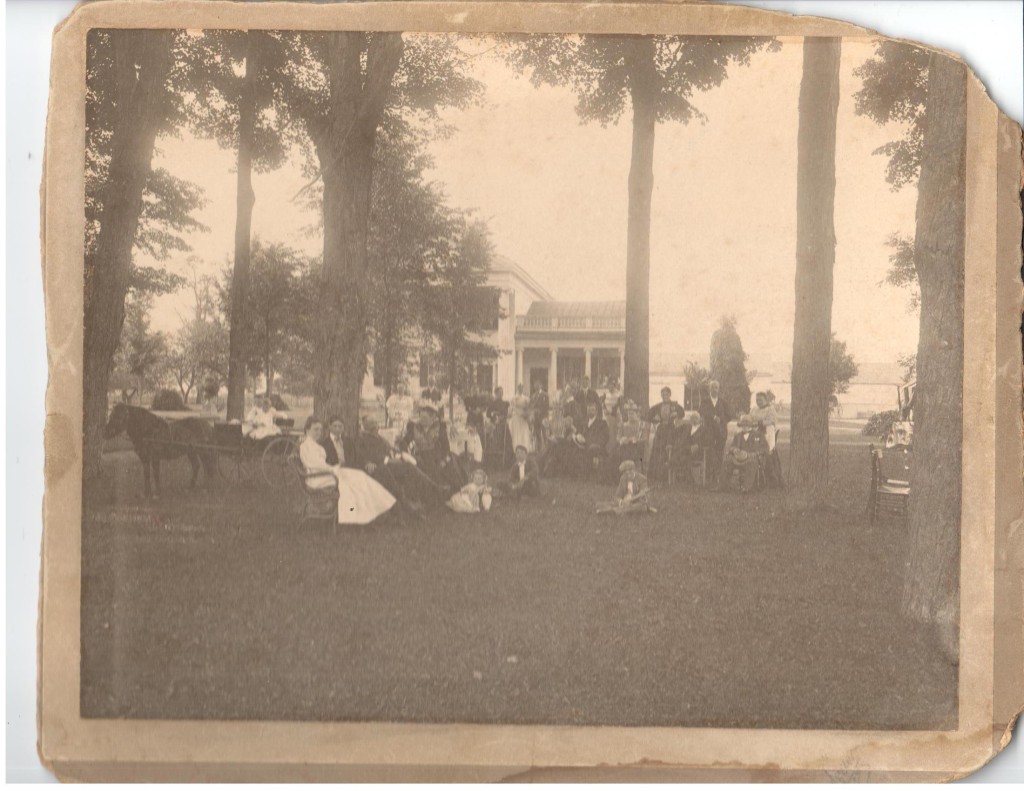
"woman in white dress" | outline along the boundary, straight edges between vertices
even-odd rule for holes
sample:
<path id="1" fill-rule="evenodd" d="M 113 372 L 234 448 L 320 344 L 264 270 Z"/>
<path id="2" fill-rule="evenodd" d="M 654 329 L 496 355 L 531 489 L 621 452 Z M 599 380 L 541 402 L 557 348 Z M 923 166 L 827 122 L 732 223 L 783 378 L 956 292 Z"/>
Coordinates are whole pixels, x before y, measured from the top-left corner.
<path id="1" fill-rule="evenodd" d="M 323 422 L 312 416 L 305 423 L 305 436 L 299 448 L 301 462 L 307 473 L 323 473 L 306 479 L 306 484 L 314 488 L 330 488 L 336 484 L 339 490 L 338 511 L 338 524 L 366 525 L 388 512 L 396 505 L 396 499 L 379 483 L 363 471 L 328 464 L 326 450 L 321 443 L 324 430 Z"/>
<path id="2" fill-rule="evenodd" d="M 524 393 L 523 385 L 519 384 L 516 389 L 516 394 L 512 400 L 511 413 L 508 422 L 511 439 L 511 444 L 513 448 L 520 446 L 526 447 L 529 452 L 533 452 L 535 448 L 534 437 L 529 418 L 530 400 Z"/>
<path id="3" fill-rule="evenodd" d="M 280 414 L 274 409 L 271 398 L 264 396 L 258 404 L 254 405 L 246 417 L 243 429 L 243 435 L 255 440 L 259 440 L 264 438 L 281 434 L 281 430 L 276 424 L 275 420 Z"/>
<path id="4" fill-rule="evenodd" d="M 396 392 L 392 393 L 387 400 L 386 405 L 387 418 L 389 427 L 395 429 L 397 437 L 403 435 L 414 409 L 413 397 L 409 395 L 407 386 L 403 383 L 399 383 Z"/>

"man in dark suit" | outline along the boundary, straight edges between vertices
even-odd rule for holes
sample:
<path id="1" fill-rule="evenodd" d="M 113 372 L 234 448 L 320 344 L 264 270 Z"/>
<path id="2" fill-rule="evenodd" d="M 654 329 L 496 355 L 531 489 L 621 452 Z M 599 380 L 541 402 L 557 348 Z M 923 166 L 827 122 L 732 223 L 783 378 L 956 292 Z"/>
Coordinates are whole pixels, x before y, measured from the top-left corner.
<path id="1" fill-rule="evenodd" d="M 497 387 L 494 392 L 494 398 L 487 406 L 486 413 L 491 422 L 496 425 L 508 420 L 510 405 L 504 398 L 503 387 Z"/>
<path id="2" fill-rule="evenodd" d="M 540 382 L 534 382 L 530 405 L 533 417 L 533 430 L 534 434 L 535 446 L 538 450 L 542 448 L 543 444 L 543 423 L 548 418 L 550 410 L 550 401 L 547 393 Z"/>
<path id="3" fill-rule="evenodd" d="M 591 404 L 596 404 L 598 408 L 598 415 L 601 416 L 601 405 L 600 398 L 596 390 L 591 387 L 591 381 L 588 377 L 584 377 L 582 381 L 581 386 L 574 396 L 574 416 L 578 425 L 580 425 L 588 420 L 588 406 Z"/>
<path id="4" fill-rule="evenodd" d="M 379 482 L 409 510 L 418 514 L 426 508 L 440 508 L 444 502 L 444 491 L 416 466 L 398 457 L 385 439 L 380 436 L 377 420 L 370 415 L 363 418 L 363 427 L 352 443 L 351 463 L 353 467 L 362 470 Z"/>
<path id="5" fill-rule="evenodd" d="M 584 474 L 599 472 L 602 464 L 607 455 L 607 449 L 610 437 L 608 424 L 599 414 L 599 405 L 596 401 L 587 404 L 587 417 L 583 426 L 578 429 L 575 439 L 575 444 L 578 449 L 577 454 L 577 463 L 579 471 Z"/>
<path id="6" fill-rule="evenodd" d="M 708 397 L 702 399 L 699 412 L 702 419 L 702 439 L 709 452 L 709 456 L 707 473 L 709 486 L 717 486 L 724 455 L 728 423 L 731 417 L 729 406 L 719 393 L 720 386 L 718 381 L 712 380 L 708 387 Z"/>
<path id="7" fill-rule="evenodd" d="M 348 466 L 346 460 L 344 434 L 346 426 L 340 417 L 335 416 L 330 418 L 328 425 L 328 430 L 321 439 L 321 444 L 325 449 L 327 457 L 327 464 L 333 466 Z"/>
<path id="8" fill-rule="evenodd" d="M 509 481 L 499 482 L 498 487 L 502 492 L 517 499 L 523 495 L 536 497 L 541 495 L 539 466 L 535 460 L 529 457 L 527 447 L 520 445 L 515 448 L 515 461 L 510 471 Z"/>

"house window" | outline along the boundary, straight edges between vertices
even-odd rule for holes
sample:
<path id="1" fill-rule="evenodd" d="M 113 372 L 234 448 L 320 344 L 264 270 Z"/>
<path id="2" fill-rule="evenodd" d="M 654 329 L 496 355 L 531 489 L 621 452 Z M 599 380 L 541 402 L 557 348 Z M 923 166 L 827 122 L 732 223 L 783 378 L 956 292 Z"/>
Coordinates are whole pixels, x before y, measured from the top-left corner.
<path id="1" fill-rule="evenodd" d="M 494 366 L 490 364 L 479 364 L 477 368 L 476 377 L 476 383 L 481 392 L 489 393 L 493 392 L 494 386 Z"/>
<path id="2" fill-rule="evenodd" d="M 500 304 L 501 293 L 500 289 L 492 288 L 490 296 L 492 300 L 492 309 L 489 314 L 488 321 L 484 327 L 491 332 L 498 331 L 501 312 L 501 302 Z"/>

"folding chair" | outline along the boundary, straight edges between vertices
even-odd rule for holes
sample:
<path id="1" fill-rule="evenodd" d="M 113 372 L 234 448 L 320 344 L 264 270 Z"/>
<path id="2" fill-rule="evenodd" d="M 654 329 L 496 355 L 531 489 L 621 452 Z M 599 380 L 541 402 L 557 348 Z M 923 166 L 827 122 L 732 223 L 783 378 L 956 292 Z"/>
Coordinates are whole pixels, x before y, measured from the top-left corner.
<path id="1" fill-rule="evenodd" d="M 910 476 L 913 454 L 910 447 L 897 445 L 883 450 L 872 444 L 869 448 L 871 457 L 871 486 L 868 505 L 871 524 L 874 524 L 880 511 L 899 517 L 906 523 L 909 511 Z"/>

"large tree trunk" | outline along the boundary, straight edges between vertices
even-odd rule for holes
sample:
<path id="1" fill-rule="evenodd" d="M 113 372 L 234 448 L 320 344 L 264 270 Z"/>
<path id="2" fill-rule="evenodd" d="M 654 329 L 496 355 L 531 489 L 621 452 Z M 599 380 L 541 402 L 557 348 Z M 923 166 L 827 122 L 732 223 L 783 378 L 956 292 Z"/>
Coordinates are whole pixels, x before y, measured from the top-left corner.
<path id="1" fill-rule="evenodd" d="M 957 654 L 960 546 L 964 292 L 966 117 L 966 69 L 951 57 L 933 53 L 930 58 L 927 102 L 917 208 L 914 259 L 920 285 L 920 323 L 914 417 L 914 458 L 909 513 L 910 531 L 909 559 L 902 606 L 907 616 L 935 624 L 951 657 Z"/>
<path id="2" fill-rule="evenodd" d="M 631 161 L 628 182 L 628 214 L 626 268 L 626 303 L 624 377 L 623 390 L 626 398 L 633 400 L 645 411 L 649 401 L 649 321 L 650 239 L 654 149 L 657 118 L 658 76 L 654 61 L 654 40 L 650 37 L 637 37 L 633 42 L 629 65 L 633 120 Z"/>
<path id="3" fill-rule="evenodd" d="M 328 34 L 327 64 L 330 87 L 328 117 L 325 127 L 313 133 L 324 185 L 323 205 L 324 225 L 323 285 L 319 295 L 319 333 L 314 368 L 314 411 L 321 419 L 338 414 L 350 428 L 358 424 L 360 394 L 367 361 L 367 242 L 374 146 L 393 78 L 402 57 L 403 43 L 399 33 L 375 34 L 366 49 L 365 75 L 362 66 L 365 39 L 362 33 L 342 32 Z"/>
<path id="4" fill-rule="evenodd" d="M 171 33 L 163 31 L 125 31 L 111 34 L 117 114 L 111 132 L 111 160 L 101 198 L 100 227 L 93 254 L 86 257 L 84 269 L 83 440 L 83 475 L 87 480 L 99 474 L 105 422 L 109 379 L 125 316 L 125 301 L 130 279 L 133 248 L 138 227 L 144 190 L 150 174 L 155 141 L 165 117 L 167 98 L 165 83 L 171 64 Z"/>
<path id="5" fill-rule="evenodd" d="M 251 225 L 255 196 L 252 185 L 252 163 L 257 105 L 257 77 L 259 65 L 259 32 L 251 31 L 246 34 L 246 68 L 239 106 L 239 112 L 236 205 L 236 222 L 234 248 L 234 263 L 230 291 L 229 349 L 227 411 L 227 420 L 242 420 L 244 416 L 247 349 L 245 347 L 245 332 L 247 325 L 246 309 L 249 290 L 251 245 Z"/>
<path id="6" fill-rule="evenodd" d="M 827 495 L 829 452 L 829 399 L 831 392 L 829 369 L 835 250 L 836 241 L 834 228 L 835 164 L 841 42 L 839 38 L 805 38 L 803 50 L 803 66 L 799 105 L 797 193 L 797 239 L 795 289 L 795 312 L 792 378 L 791 456 L 788 493 L 790 506 L 799 509 L 823 505 Z"/>

